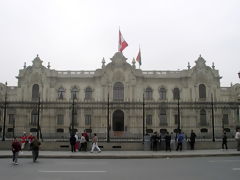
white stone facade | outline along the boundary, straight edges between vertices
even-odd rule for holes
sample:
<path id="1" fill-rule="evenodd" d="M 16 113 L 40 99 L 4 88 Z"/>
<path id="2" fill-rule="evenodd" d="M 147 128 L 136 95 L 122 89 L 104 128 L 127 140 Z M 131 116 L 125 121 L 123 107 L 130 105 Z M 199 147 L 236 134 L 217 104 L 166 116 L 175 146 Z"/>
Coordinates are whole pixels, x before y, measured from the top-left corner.
<path id="1" fill-rule="evenodd" d="M 143 132 L 159 131 L 163 132 L 166 130 L 172 132 L 180 126 L 183 131 L 188 134 L 192 128 L 199 137 L 212 137 L 212 124 L 213 120 L 212 115 L 214 116 L 214 129 L 217 137 L 221 135 L 223 127 L 232 134 L 239 123 L 240 91 L 240 84 L 236 84 L 229 87 L 220 87 L 220 81 L 221 77 L 213 65 L 212 67 L 206 66 L 205 61 L 201 56 L 197 59 L 194 67 L 177 71 L 144 71 L 135 67 L 135 61 L 130 65 L 126 60 L 122 53 L 118 52 L 111 58 L 111 63 L 106 65 L 104 60 L 101 68 L 94 71 L 58 71 L 42 65 L 41 59 L 37 56 L 33 61 L 32 66 L 25 67 L 19 71 L 17 87 L 10 87 L 0 83 L 0 101 L 1 105 L 0 114 L 0 124 L 2 133 L 4 117 L 5 115 L 6 129 L 6 134 L 11 134 L 13 126 L 16 134 L 20 134 L 24 131 L 28 132 L 36 128 L 38 117 L 38 101 L 40 101 L 39 123 L 41 128 L 42 134 L 47 137 L 64 136 L 69 133 L 69 128 L 71 128 L 72 119 L 74 119 L 74 128 L 81 132 L 85 129 L 91 129 L 96 132 L 105 137 L 107 133 L 108 111 L 109 111 L 109 118 L 110 136 L 131 137 L 140 137 Z M 7 102 L 6 114 L 4 115 L 4 103 Z M 71 111 L 73 106 L 75 111 Z M 178 116 L 180 119 L 180 124 L 178 121 Z M 108 95 L 109 97 L 109 107 L 108 104 Z"/>

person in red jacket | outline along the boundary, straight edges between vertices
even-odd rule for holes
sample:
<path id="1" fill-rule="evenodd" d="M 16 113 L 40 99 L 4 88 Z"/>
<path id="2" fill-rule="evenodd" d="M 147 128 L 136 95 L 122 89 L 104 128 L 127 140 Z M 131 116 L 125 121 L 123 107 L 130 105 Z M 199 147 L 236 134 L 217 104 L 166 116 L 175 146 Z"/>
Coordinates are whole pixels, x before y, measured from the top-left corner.
<path id="1" fill-rule="evenodd" d="M 20 150 L 21 152 L 21 147 L 20 143 L 15 136 L 14 139 L 12 143 L 12 147 L 13 157 L 12 156 L 13 160 L 13 162 L 16 166 L 18 163 L 18 155 Z"/>

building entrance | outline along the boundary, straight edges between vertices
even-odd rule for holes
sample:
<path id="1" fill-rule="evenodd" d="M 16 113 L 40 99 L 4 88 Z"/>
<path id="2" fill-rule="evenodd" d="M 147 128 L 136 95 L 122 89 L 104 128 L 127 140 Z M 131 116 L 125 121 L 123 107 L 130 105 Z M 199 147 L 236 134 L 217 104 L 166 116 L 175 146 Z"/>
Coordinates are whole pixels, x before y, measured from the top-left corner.
<path id="1" fill-rule="evenodd" d="M 113 131 L 124 131 L 124 112 L 120 110 L 116 110 L 115 112 L 114 110 L 113 117 Z"/>

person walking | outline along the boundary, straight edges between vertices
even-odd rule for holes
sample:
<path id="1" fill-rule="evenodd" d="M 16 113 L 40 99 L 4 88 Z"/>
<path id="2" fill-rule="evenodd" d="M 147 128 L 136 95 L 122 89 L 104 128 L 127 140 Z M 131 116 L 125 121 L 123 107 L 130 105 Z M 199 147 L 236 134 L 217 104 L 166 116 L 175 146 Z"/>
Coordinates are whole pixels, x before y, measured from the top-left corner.
<path id="1" fill-rule="evenodd" d="M 33 162 L 37 162 L 36 161 L 39 155 L 39 148 L 41 144 L 39 140 L 38 141 L 37 137 L 33 136 L 33 139 L 31 144 L 30 145 L 32 150 L 32 154 Z"/>
<path id="2" fill-rule="evenodd" d="M 193 150 L 195 149 L 195 143 L 196 135 L 193 130 L 191 130 L 190 139 L 189 144 L 190 142 L 190 149 Z"/>
<path id="3" fill-rule="evenodd" d="M 181 131 L 180 129 L 179 132 L 177 136 L 177 147 L 176 151 L 178 151 L 180 149 L 181 152 L 182 150 L 182 146 L 184 139 L 184 135 Z"/>
<path id="4" fill-rule="evenodd" d="M 167 152 L 169 150 L 171 153 L 171 145 L 170 147 L 171 141 L 171 134 L 170 136 L 169 132 L 166 132 L 165 138 L 166 148 L 165 148 Z"/>
<path id="5" fill-rule="evenodd" d="M 14 137 L 12 144 L 12 151 L 13 155 L 12 158 L 13 164 L 18 165 L 18 159 L 19 151 L 21 151 L 21 145 L 19 141 L 18 141 L 16 137 Z"/>
<path id="6" fill-rule="evenodd" d="M 222 148 L 223 150 L 225 145 L 226 151 L 228 149 L 227 142 L 227 136 L 225 131 L 224 130 L 222 137 Z"/>
<path id="7" fill-rule="evenodd" d="M 99 147 L 98 146 L 98 138 L 96 133 L 94 133 L 94 137 L 92 139 L 92 146 L 91 153 L 93 153 L 94 149 L 98 149 L 97 150 L 100 154 L 101 151 Z"/>
<path id="8" fill-rule="evenodd" d="M 235 135 L 235 139 L 237 143 L 237 151 L 240 151 L 240 128 L 237 128 L 236 134 Z"/>
<path id="9" fill-rule="evenodd" d="M 75 152 L 75 149 L 76 139 L 74 134 L 72 134 L 70 138 L 71 152 Z"/>

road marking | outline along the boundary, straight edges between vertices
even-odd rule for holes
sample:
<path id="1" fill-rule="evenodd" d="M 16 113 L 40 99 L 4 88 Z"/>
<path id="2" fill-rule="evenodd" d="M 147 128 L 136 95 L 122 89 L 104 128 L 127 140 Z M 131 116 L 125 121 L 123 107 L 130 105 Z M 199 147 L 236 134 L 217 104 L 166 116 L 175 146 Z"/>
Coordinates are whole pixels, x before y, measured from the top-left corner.
<path id="1" fill-rule="evenodd" d="M 234 168 L 231 170 L 236 171 L 240 171 L 240 168 Z"/>
<path id="2" fill-rule="evenodd" d="M 105 173 L 108 171 L 53 171 L 39 170 L 39 172 L 44 173 Z"/>
<path id="3" fill-rule="evenodd" d="M 211 163 L 224 162 L 240 162 L 240 160 L 211 160 L 207 162 Z"/>

